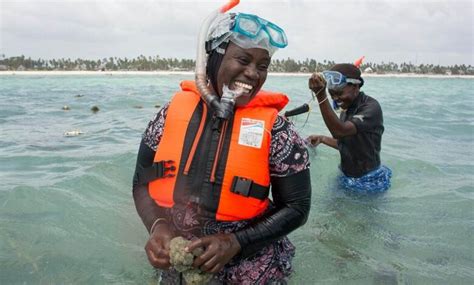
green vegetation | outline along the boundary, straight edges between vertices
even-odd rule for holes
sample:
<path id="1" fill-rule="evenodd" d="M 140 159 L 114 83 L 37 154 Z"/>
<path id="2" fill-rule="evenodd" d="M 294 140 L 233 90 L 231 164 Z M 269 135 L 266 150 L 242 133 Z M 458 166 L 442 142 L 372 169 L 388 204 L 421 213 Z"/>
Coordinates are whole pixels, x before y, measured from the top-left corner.
<path id="1" fill-rule="evenodd" d="M 76 71 L 80 70 L 89 71 L 94 71 L 99 70 L 106 71 L 193 71 L 195 66 L 195 61 L 191 59 L 162 58 L 157 55 L 153 57 L 141 55 L 136 58 L 123 58 L 112 57 L 94 60 L 80 59 L 71 60 L 70 58 L 48 59 L 50 60 L 25 58 L 25 56 L 7 57 L 0 55 L 0 70 L 45 70 Z M 403 63 L 399 64 L 391 62 L 387 63 L 373 63 L 370 62 L 362 64 L 361 69 L 366 72 L 371 72 L 380 74 L 389 73 L 443 74 L 462 75 L 474 75 L 474 67 L 470 65 L 462 65 L 444 66 L 429 64 L 423 64 L 415 65 L 411 63 Z M 336 62 L 324 60 L 320 63 L 314 59 L 307 59 L 303 61 L 289 59 L 277 59 L 273 60 L 269 68 L 269 72 L 309 72 L 322 71 L 331 67 Z"/>

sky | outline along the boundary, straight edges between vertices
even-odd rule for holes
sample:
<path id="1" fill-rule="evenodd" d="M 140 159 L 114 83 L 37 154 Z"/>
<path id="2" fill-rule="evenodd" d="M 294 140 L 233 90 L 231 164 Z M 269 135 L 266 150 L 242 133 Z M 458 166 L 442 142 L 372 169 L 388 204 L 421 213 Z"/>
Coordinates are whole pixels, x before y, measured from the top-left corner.
<path id="1" fill-rule="evenodd" d="M 284 29 L 288 37 L 289 45 L 275 53 L 274 58 L 292 58 L 296 60 L 314 59 L 318 61 L 331 60 L 338 62 L 351 62 L 364 55 L 367 62 L 384 62 L 451 65 L 458 64 L 474 65 L 473 47 L 474 29 L 473 21 L 474 13 L 473 0 L 411 0 L 357 0 L 240 0 L 240 4 L 232 11 L 256 14 L 275 23 Z M 23 55 L 27 57 L 48 59 L 57 58 L 101 59 L 109 56 L 133 58 L 139 55 L 195 59 L 198 34 L 202 22 L 208 14 L 222 5 L 227 0 L 95 0 L 0 0 L 0 54 L 7 57 Z"/>

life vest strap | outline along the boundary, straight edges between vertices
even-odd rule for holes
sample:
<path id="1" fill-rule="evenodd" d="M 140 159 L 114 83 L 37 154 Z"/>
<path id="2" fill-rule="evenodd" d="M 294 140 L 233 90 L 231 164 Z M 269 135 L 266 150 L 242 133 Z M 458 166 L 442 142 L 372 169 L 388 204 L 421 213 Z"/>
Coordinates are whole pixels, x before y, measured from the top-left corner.
<path id="1" fill-rule="evenodd" d="M 232 183 L 231 192 L 237 194 L 247 197 L 252 197 L 261 200 L 265 200 L 268 196 L 270 187 L 266 187 L 253 182 L 253 180 L 244 178 L 242 177 L 234 176 Z"/>
<path id="2" fill-rule="evenodd" d="M 173 173 L 177 168 L 173 165 L 174 161 L 170 160 L 162 161 L 154 162 L 152 166 L 141 170 L 137 172 L 138 178 L 138 183 L 142 185 L 147 184 L 150 182 L 160 178 L 172 177 L 176 175 Z"/>

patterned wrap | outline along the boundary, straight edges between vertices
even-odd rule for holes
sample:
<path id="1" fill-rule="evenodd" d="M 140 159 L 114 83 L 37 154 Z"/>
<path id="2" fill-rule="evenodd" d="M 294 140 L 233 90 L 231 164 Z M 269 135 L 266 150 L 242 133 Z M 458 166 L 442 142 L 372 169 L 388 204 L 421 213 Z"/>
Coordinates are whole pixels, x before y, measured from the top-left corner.
<path id="1" fill-rule="evenodd" d="M 340 184 L 344 189 L 358 193 L 364 194 L 377 193 L 383 192 L 389 189 L 391 185 L 390 179 L 392 176 L 392 170 L 383 165 L 376 169 L 373 170 L 361 177 L 356 178 L 345 176 L 342 172 L 338 179 Z"/>
<path id="2" fill-rule="evenodd" d="M 211 284 L 279 284 L 284 283 L 292 271 L 291 261 L 295 254 L 295 246 L 285 237 L 267 246 L 261 250 L 254 256 L 244 259 L 235 258 L 229 263 L 219 273 L 215 275 Z M 173 230 L 185 238 L 191 240 L 200 236 L 209 235 L 219 233 L 229 233 L 237 231 L 247 226 L 249 221 L 225 222 L 219 222 L 201 217 L 197 212 L 197 205 L 191 203 L 182 207 L 176 207 L 166 210 L 166 215 Z M 172 269 L 162 272 L 161 277 L 162 284 L 179 284 L 179 272 Z"/>
<path id="3" fill-rule="evenodd" d="M 288 277 L 292 271 L 291 261 L 295 254 L 295 248 L 286 236 L 267 246 L 251 257 L 242 260 L 235 258 L 220 272 L 215 276 L 210 284 L 285 284 Z M 270 168 L 270 175 L 276 177 L 285 177 L 309 168 L 309 157 L 304 141 L 297 133 L 293 125 L 282 117 L 278 116 L 271 131 L 272 135 L 269 164 Z M 170 225 L 174 230 L 187 239 L 192 239 L 197 237 L 219 233 L 228 233 L 235 232 L 247 226 L 251 221 L 221 222 L 200 216 L 198 212 L 198 205 L 193 203 L 186 205 L 176 205 L 172 208 L 166 210 L 166 215 Z M 169 104 L 166 104 L 150 122 L 143 136 L 143 142 L 155 152 L 163 134 L 163 128 Z M 172 269 L 167 271 L 162 271 L 161 280 L 163 284 L 179 284 L 179 273 Z M 274 207 L 272 203 L 267 211 L 269 211 Z"/>

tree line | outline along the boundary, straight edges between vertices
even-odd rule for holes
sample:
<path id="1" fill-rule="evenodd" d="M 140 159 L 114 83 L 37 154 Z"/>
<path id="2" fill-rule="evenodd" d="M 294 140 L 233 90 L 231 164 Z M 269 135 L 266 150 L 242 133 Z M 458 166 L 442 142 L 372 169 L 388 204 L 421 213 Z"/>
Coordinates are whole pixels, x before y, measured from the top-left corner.
<path id="1" fill-rule="evenodd" d="M 64 58 L 56 59 L 33 59 L 29 57 L 22 56 L 7 57 L 3 53 L 0 57 L 0 70 L 33 70 L 50 71 L 54 70 L 63 71 L 133 71 L 193 71 L 195 67 L 195 61 L 191 59 L 162 58 L 158 55 L 154 56 L 148 56 L 141 55 L 135 58 L 126 58 L 111 57 L 94 60 L 77 58 L 77 59 Z M 445 66 L 429 64 L 398 63 L 390 62 L 374 63 L 368 62 L 361 65 L 362 71 L 381 74 L 388 73 L 442 74 L 463 75 L 474 75 L 474 67 L 470 65 L 457 65 Z M 337 63 L 329 60 L 318 61 L 314 59 L 296 60 L 288 58 L 286 59 L 273 59 L 269 69 L 270 72 L 286 72 L 290 73 L 305 72 L 319 72 L 328 69 Z"/>

